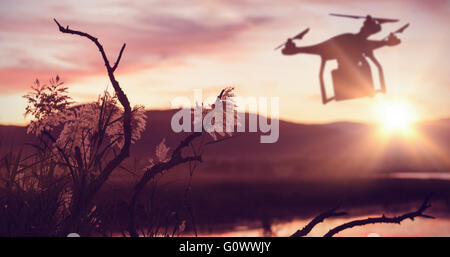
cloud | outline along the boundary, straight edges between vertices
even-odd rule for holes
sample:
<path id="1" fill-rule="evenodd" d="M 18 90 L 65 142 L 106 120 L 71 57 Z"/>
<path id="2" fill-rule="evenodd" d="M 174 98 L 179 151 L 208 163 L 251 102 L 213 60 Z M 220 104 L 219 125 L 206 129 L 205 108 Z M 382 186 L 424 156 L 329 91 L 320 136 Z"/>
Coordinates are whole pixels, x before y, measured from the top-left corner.
<path id="1" fill-rule="evenodd" d="M 77 76 L 88 76 L 104 72 L 102 61 L 94 45 L 85 39 L 81 39 L 76 36 L 61 35 L 51 17 L 56 16 L 63 25 L 68 25 L 72 28 L 85 31 L 99 38 L 106 50 L 111 62 L 114 61 L 121 45 L 126 41 L 127 47 L 122 61 L 121 72 L 134 72 L 140 69 L 147 69 L 163 62 L 167 65 L 172 62 L 178 65 L 190 56 L 198 57 L 223 52 L 232 55 L 234 50 L 239 49 L 234 41 L 238 35 L 270 21 L 266 16 L 240 16 L 235 19 L 229 19 L 209 14 L 208 19 L 196 13 L 205 11 L 197 5 L 191 5 L 176 1 L 182 6 L 186 6 L 182 14 L 171 11 L 172 5 L 168 6 L 164 1 L 143 7 L 139 1 L 125 6 L 123 1 L 96 6 L 98 13 L 107 12 L 114 15 L 95 19 L 91 4 L 82 0 L 78 5 L 67 3 L 54 4 L 44 1 L 41 7 L 32 2 L 19 8 L 10 5 L 7 0 L 3 5 L 15 9 L 16 15 L 11 15 L 3 11 L 3 15 L 0 19 L 0 38 L 6 39 L 1 44 L 0 55 L 9 60 L 0 62 L 0 92 L 6 93 L 23 90 L 25 81 L 33 81 L 35 76 L 46 76 L 58 73 L 70 78 Z M 88 17 L 81 19 L 78 15 L 83 12 Z M 36 7 L 36 12 L 29 11 Z"/>
<path id="2" fill-rule="evenodd" d="M 63 81 L 69 82 L 74 81 L 82 77 L 94 76 L 94 75 L 98 74 L 98 71 L 88 71 L 90 72 L 75 70 L 68 71 L 63 74 L 59 73 L 54 70 L 37 70 L 22 68 L 2 68 L 0 71 L 0 90 L 1 94 L 9 94 L 17 92 L 24 92 L 28 91 L 30 87 L 36 79 L 41 79 L 39 80 L 46 81 L 54 77 L 59 74 Z"/>

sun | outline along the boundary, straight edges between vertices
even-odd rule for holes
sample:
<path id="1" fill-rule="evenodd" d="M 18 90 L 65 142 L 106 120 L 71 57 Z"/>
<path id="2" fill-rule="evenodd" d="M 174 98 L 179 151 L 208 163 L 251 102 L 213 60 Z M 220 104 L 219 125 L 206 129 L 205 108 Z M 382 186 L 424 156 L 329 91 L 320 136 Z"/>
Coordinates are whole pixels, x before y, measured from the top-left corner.
<path id="1" fill-rule="evenodd" d="M 381 125 L 384 131 L 388 133 L 396 132 L 401 133 L 407 133 L 411 131 L 412 125 L 415 121 L 415 116 L 414 111 L 411 105 L 404 101 L 392 101 L 388 102 L 386 101 L 378 104 L 376 108 L 378 114 L 378 118 Z"/>

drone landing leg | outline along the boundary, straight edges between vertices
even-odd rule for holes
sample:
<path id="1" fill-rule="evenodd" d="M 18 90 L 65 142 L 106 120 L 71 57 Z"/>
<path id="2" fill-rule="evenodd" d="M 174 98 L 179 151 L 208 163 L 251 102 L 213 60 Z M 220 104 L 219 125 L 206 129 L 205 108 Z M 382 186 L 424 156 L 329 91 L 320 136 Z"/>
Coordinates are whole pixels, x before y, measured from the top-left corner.
<path id="1" fill-rule="evenodd" d="M 324 83 L 323 75 L 326 62 L 326 61 L 323 57 L 321 60 L 321 64 L 319 74 L 320 85 L 322 100 L 322 102 L 324 105 L 329 102 L 335 99 L 333 98 L 335 97 L 327 98 L 326 93 L 326 89 Z"/>
<path id="2" fill-rule="evenodd" d="M 378 61 L 371 52 L 368 56 L 370 60 L 374 63 L 378 70 L 379 78 L 381 89 L 379 91 L 383 93 L 386 93 L 386 90 L 384 76 L 383 70 L 381 65 Z"/>

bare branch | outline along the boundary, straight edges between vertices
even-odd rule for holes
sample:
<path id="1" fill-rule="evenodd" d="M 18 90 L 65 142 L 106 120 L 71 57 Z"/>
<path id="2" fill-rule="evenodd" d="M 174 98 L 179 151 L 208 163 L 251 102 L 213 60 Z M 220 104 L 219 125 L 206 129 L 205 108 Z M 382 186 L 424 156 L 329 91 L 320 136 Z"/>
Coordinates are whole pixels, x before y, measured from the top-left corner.
<path id="1" fill-rule="evenodd" d="M 115 90 L 117 94 L 119 100 L 122 105 L 125 109 L 131 109 L 130 105 L 126 96 L 122 90 L 119 84 L 116 80 L 114 76 L 114 72 L 118 65 L 126 45 L 125 43 L 121 49 L 118 57 L 116 62 L 113 67 L 111 67 L 103 47 L 99 42 L 97 38 L 87 33 L 80 31 L 69 29 L 69 27 L 64 28 L 56 19 L 53 19 L 62 33 L 72 34 L 87 38 L 93 42 L 97 47 L 101 54 L 108 73 L 108 75 Z"/>
<path id="2" fill-rule="evenodd" d="M 347 229 L 357 226 L 363 226 L 368 224 L 383 223 L 391 223 L 400 224 L 403 220 L 408 219 L 414 220 L 415 217 L 431 218 L 433 219 L 434 217 L 427 215 L 423 214 L 424 211 L 431 207 L 430 200 L 432 195 L 430 193 L 424 200 L 422 204 L 416 211 L 393 217 L 385 217 L 383 214 L 381 217 L 362 219 L 364 220 L 356 220 L 345 223 L 332 229 L 323 236 L 326 237 L 331 237 L 340 232 Z"/>
<path id="3" fill-rule="evenodd" d="M 120 51 L 117 59 L 113 67 L 112 68 L 113 73 L 116 69 L 119 63 L 122 56 L 124 50 L 126 46 L 126 44 L 124 43 Z"/>
<path id="4" fill-rule="evenodd" d="M 69 29 L 69 27 L 68 25 L 65 29 L 55 18 L 54 20 L 58 27 L 60 31 L 60 32 L 65 33 L 77 35 L 83 37 L 85 37 L 89 39 L 93 42 L 95 43 L 101 53 L 103 59 L 106 67 L 107 68 L 109 72 L 111 69 L 108 59 L 104 51 L 103 47 L 99 42 L 97 38 L 90 35 L 90 34 L 80 31 Z"/>
<path id="5" fill-rule="evenodd" d="M 202 133 L 200 132 L 194 132 L 181 141 L 179 145 L 175 149 L 172 154 L 172 158 L 176 158 L 180 156 L 181 156 L 181 152 L 183 148 L 187 147 L 194 139 L 202 135 Z"/>
<path id="6" fill-rule="evenodd" d="M 137 237 L 138 235 L 136 228 L 135 221 L 135 210 L 137 201 L 139 197 L 147 183 L 157 175 L 178 165 L 193 161 L 201 162 L 202 160 L 201 155 L 198 155 L 186 157 L 182 157 L 181 153 L 184 148 L 189 146 L 191 142 L 202 134 L 201 132 L 194 132 L 181 141 L 179 145 L 175 149 L 172 154 L 170 159 L 166 162 L 161 162 L 156 164 L 150 168 L 145 171 L 144 174 L 134 188 L 134 192 L 132 197 L 130 203 L 129 209 L 130 219 L 128 227 L 129 232 L 132 237 Z"/>
<path id="7" fill-rule="evenodd" d="M 120 165 L 122 161 L 128 157 L 130 153 L 131 137 L 132 134 L 131 121 L 132 116 L 130 102 L 120 86 L 114 75 L 114 72 L 118 65 L 125 47 L 125 43 L 122 47 L 114 67 L 111 67 L 103 47 L 99 42 L 97 38 L 87 33 L 80 31 L 69 29 L 69 26 L 64 27 L 55 19 L 53 19 L 62 33 L 72 34 L 87 38 L 95 44 L 100 52 L 107 70 L 107 74 L 114 89 L 118 99 L 124 109 L 123 120 L 124 143 L 118 155 L 116 155 L 113 159 L 109 161 L 98 177 L 88 185 L 86 194 L 80 199 L 81 203 L 74 204 L 74 206 L 80 206 L 84 207 L 88 205 L 89 202 L 107 180 L 112 172 Z M 71 217 L 63 229 L 61 234 L 67 234 L 66 230 L 70 229 L 81 216 L 84 210 L 76 210 L 76 212 L 71 214 Z"/>
<path id="8" fill-rule="evenodd" d="M 224 137 L 216 140 L 212 140 L 204 143 L 204 145 L 207 145 L 219 143 L 227 140 L 236 138 L 242 135 L 236 135 L 234 136 Z"/>
<path id="9" fill-rule="evenodd" d="M 128 226 L 128 231 L 133 238 L 138 236 L 137 228 L 136 230 L 135 212 L 137 201 L 144 188 L 148 182 L 156 176 L 178 165 L 186 163 L 198 162 L 202 162 L 202 157 L 201 153 L 197 153 L 193 147 L 192 151 L 194 156 L 184 157 L 182 156 L 182 152 L 186 147 L 193 146 L 192 143 L 195 139 L 205 134 L 201 132 L 193 132 L 184 138 L 179 144 L 173 151 L 171 156 L 169 160 L 165 162 L 160 162 L 149 168 L 145 170 L 144 174 L 134 188 L 134 192 L 130 202 L 129 208 L 129 212 L 130 220 Z M 228 88 L 224 88 L 221 92 L 218 97 L 219 101 L 223 96 L 225 92 L 231 92 L 232 89 Z M 200 144 L 203 145 L 203 137 Z M 212 142 L 204 144 L 212 144 Z"/>
<path id="10" fill-rule="evenodd" d="M 300 230 L 298 230 L 293 234 L 289 237 L 301 237 L 305 236 L 310 233 L 313 228 L 318 224 L 322 222 L 326 219 L 332 217 L 342 216 L 348 214 L 345 212 L 337 212 L 335 211 L 339 208 L 337 207 L 334 208 L 329 210 L 322 213 L 318 215 L 313 219 L 304 227 Z"/>

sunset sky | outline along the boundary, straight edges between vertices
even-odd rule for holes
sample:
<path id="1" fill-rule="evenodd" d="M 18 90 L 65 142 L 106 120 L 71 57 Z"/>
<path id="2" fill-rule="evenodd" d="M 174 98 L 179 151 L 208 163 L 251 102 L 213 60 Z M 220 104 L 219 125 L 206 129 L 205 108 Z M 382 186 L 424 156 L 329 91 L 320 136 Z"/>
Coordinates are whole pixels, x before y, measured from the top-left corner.
<path id="1" fill-rule="evenodd" d="M 0 5 L 0 124 L 24 124 L 25 101 L 22 97 L 37 77 L 44 82 L 58 73 L 65 82 L 76 101 L 86 102 L 94 100 L 109 84 L 99 52 L 92 43 L 84 38 L 60 33 L 52 18 L 56 18 L 64 26 L 88 32 L 99 38 L 111 60 L 115 59 L 123 43 L 128 44 L 115 75 L 133 104 L 140 104 L 149 109 L 170 109 L 170 101 L 177 96 L 193 97 L 193 89 L 203 89 L 203 95 L 215 95 L 225 86 L 234 85 L 239 96 L 280 96 L 280 115 L 282 119 L 299 122 L 330 122 L 339 120 L 373 122 L 379 118 L 378 106 L 386 102 L 406 102 L 418 121 L 450 117 L 450 77 L 449 72 L 450 46 L 450 1 L 371 1 L 263 0 L 235 0 L 213 1 L 209 0 L 111 1 L 33 1 L 1 0 Z M 374 98 L 321 104 L 318 76 L 320 60 L 317 56 L 299 55 L 286 57 L 273 49 L 289 37 L 308 27 L 311 31 L 296 45 L 307 45 L 317 43 L 341 33 L 358 31 L 363 21 L 329 16 L 330 12 L 360 15 L 371 14 L 376 17 L 397 18 L 401 22 L 384 24 L 382 31 L 370 39 L 381 39 L 409 21 L 411 26 L 400 36 L 401 45 L 376 50 L 375 54 L 384 67 L 388 93 Z M 333 66 L 328 64 L 327 74 L 328 90 L 332 95 L 329 72 Z"/>

